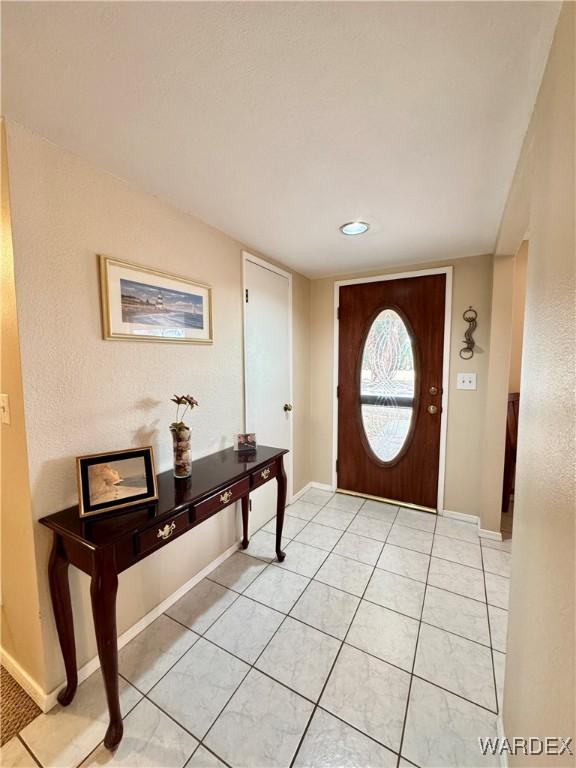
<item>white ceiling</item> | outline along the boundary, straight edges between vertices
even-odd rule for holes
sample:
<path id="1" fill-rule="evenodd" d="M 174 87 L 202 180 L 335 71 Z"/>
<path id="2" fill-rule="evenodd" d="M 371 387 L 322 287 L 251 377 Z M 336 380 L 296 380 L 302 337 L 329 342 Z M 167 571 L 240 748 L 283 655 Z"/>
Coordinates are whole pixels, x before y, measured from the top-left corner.
<path id="1" fill-rule="evenodd" d="M 344 273 L 382 266 L 491 252 L 557 18 L 559 4 L 546 2 L 53 2 L 9 2 L 2 7 L 3 113 L 56 143 L 236 237 L 243 242 L 310 276 Z M 372 223 L 368 235 L 348 239 L 337 232 L 340 224 L 356 217 Z"/>

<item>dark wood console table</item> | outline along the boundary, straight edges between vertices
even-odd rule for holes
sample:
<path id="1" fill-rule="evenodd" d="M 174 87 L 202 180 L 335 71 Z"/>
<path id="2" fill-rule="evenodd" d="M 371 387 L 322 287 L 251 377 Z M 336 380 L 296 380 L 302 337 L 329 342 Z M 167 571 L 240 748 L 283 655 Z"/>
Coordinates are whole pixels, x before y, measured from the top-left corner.
<path id="1" fill-rule="evenodd" d="M 77 505 L 40 519 L 41 523 L 54 531 L 54 541 L 49 564 L 49 579 L 54 614 L 67 677 L 66 687 L 58 694 L 58 701 L 65 707 L 73 700 L 77 687 L 77 668 L 72 609 L 68 578 L 68 566 L 72 564 L 91 576 L 91 600 L 98 652 L 105 686 L 110 719 L 104 742 L 107 749 L 114 749 L 120 742 L 123 732 L 118 689 L 118 656 L 116 622 L 116 597 L 119 574 L 236 501 L 241 500 L 243 531 L 242 548 L 248 547 L 249 492 L 276 477 L 277 483 L 276 534 L 276 555 L 280 561 L 284 560 L 281 543 L 286 493 L 286 477 L 282 461 L 286 450 L 262 446 L 248 456 L 228 449 L 193 462 L 191 478 L 176 480 L 171 471 L 158 474 L 159 500 L 115 515 L 80 519 Z"/>

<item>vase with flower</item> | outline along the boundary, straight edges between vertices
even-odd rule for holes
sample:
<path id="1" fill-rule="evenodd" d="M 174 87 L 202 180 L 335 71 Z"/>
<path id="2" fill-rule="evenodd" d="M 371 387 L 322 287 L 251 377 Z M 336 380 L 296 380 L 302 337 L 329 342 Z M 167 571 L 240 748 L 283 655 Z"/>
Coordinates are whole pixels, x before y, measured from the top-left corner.
<path id="1" fill-rule="evenodd" d="M 170 431 L 172 435 L 173 443 L 174 469 L 174 476 L 177 478 L 186 478 L 190 476 L 192 468 L 190 429 L 184 420 L 191 410 L 198 406 L 198 402 L 190 395 L 179 396 L 175 395 L 170 400 L 177 405 L 175 421 L 170 424 Z"/>

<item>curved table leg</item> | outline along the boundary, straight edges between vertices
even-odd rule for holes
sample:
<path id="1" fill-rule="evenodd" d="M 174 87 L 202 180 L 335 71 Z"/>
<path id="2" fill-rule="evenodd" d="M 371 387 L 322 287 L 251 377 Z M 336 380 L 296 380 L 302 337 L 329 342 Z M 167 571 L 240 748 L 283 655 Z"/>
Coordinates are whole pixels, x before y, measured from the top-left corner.
<path id="1" fill-rule="evenodd" d="M 241 498 L 242 523 L 243 525 L 243 537 L 241 545 L 243 550 L 249 546 L 248 529 L 249 505 L 249 496 L 247 495 Z"/>
<path id="2" fill-rule="evenodd" d="M 283 462 L 282 455 L 279 459 L 277 477 L 277 499 L 276 522 L 276 556 L 281 563 L 285 558 L 285 553 L 281 548 L 282 534 L 284 519 L 286 495 L 286 475 Z"/>
<path id="3" fill-rule="evenodd" d="M 104 740 L 104 744 L 107 749 L 112 750 L 119 744 L 123 734 L 123 726 L 119 700 L 118 677 L 118 658 L 116 624 L 116 598 L 118 582 L 114 558 L 103 552 L 95 560 L 90 589 L 93 615 L 98 651 L 106 693 L 110 719 L 109 725 Z"/>
<path id="4" fill-rule="evenodd" d="M 66 706 L 72 702 L 76 691 L 78 682 L 73 617 L 70 595 L 68 576 L 69 561 L 66 556 L 62 540 L 59 534 L 55 533 L 49 563 L 49 584 L 57 632 L 65 666 L 67 682 L 66 687 L 59 692 L 57 698 L 61 705 Z"/>

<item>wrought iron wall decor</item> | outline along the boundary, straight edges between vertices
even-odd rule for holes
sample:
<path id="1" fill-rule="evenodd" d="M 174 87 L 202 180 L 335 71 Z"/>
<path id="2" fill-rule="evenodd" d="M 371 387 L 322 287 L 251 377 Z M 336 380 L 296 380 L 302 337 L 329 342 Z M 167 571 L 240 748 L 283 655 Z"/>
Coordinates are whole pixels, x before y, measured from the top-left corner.
<path id="1" fill-rule="evenodd" d="M 477 312 L 470 306 L 463 314 L 463 319 L 468 323 L 468 327 L 464 335 L 464 343 L 465 345 L 459 352 L 460 357 L 465 360 L 470 360 L 474 355 L 475 342 L 473 338 L 473 334 L 477 327 Z"/>

